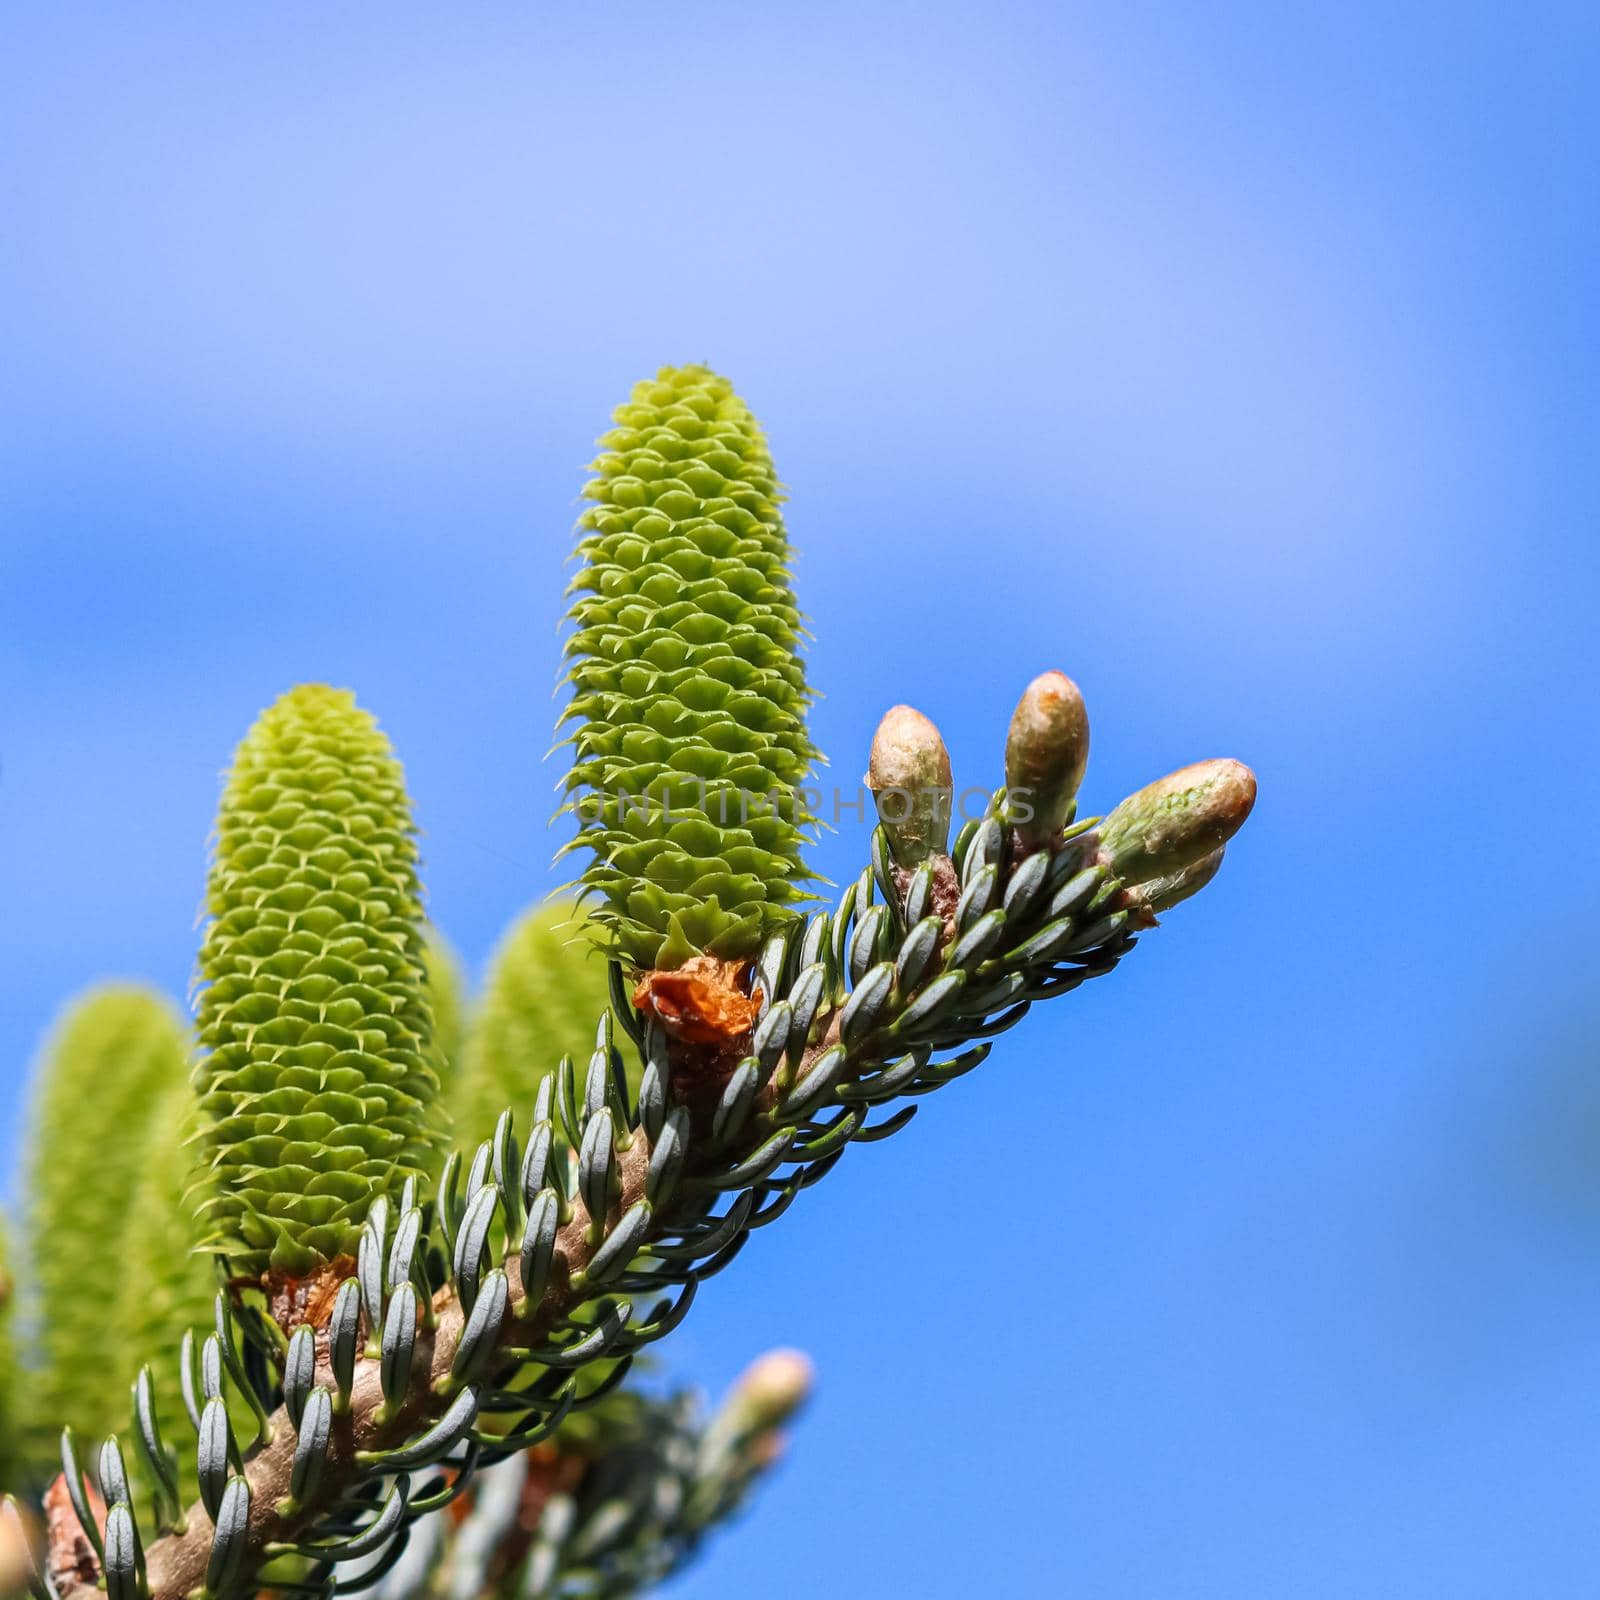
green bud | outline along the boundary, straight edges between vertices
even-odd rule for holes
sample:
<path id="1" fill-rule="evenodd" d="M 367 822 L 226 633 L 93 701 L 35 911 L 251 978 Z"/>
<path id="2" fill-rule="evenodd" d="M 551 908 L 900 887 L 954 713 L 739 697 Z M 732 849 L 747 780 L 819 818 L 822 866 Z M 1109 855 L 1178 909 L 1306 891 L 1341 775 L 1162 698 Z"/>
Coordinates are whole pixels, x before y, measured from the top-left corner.
<path id="1" fill-rule="evenodd" d="M 1085 704 L 1076 683 L 1057 670 L 1038 675 L 1025 689 L 1011 720 L 1005 751 L 1006 779 L 1017 839 L 1027 851 L 1053 841 L 1072 813 L 1089 754 L 1089 726 Z M 1017 814 L 1027 810 L 1033 813 L 1023 821 Z"/>
<path id="2" fill-rule="evenodd" d="M 905 868 L 915 867 L 929 856 L 946 851 L 952 807 L 953 785 L 949 755 L 936 725 L 911 706 L 898 705 L 883 716 L 873 738 L 866 781 L 873 794 L 896 861 Z"/>
<path id="3" fill-rule="evenodd" d="M 1220 850 L 1247 819 L 1256 798 L 1256 778 L 1249 768 L 1232 759 L 1216 759 L 1193 764 L 1154 782 L 1121 802 L 1107 817 L 1100 830 L 1102 848 L 1116 875 L 1129 887 L 1172 878 Z"/>

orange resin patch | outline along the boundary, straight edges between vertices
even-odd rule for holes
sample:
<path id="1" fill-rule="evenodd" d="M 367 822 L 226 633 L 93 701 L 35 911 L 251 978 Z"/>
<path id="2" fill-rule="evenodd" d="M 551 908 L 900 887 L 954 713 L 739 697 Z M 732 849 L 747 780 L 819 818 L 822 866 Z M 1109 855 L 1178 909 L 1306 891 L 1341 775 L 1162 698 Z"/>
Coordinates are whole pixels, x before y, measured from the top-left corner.
<path id="1" fill-rule="evenodd" d="M 673 971 L 651 971 L 641 976 L 633 995 L 634 1008 L 656 1017 L 669 1035 L 687 1043 L 726 1046 L 749 1032 L 759 1015 L 761 993 L 746 993 L 750 968 L 748 961 L 732 962 L 701 954 Z"/>

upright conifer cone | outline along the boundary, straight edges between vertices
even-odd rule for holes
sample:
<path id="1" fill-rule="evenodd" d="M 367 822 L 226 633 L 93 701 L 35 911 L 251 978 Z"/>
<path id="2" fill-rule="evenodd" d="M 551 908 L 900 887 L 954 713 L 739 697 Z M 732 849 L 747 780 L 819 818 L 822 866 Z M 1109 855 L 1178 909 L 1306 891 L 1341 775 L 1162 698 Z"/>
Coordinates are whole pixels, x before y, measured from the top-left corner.
<path id="1" fill-rule="evenodd" d="M 194 1330 L 199 1341 L 211 1326 L 216 1277 L 211 1258 L 193 1249 L 197 1203 L 194 1093 L 186 1080 L 172 1084 L 154 1105 L 143 1149 L 143 1167 L 126 1196 L 128 1221 L 120 1284 L 114 1306 L 117 1337 L 115 1348 L 100 1364 L 101 1376 L 119 1413 L 125 1413 L 129 1387 L 147 1362 L 161 1381 L 167 1379 L 186 1330 Z M 153 1397 L 163 1437 L 170 1443 L 182 1439 L 184 1412 L 178 1387 L 169 1381 L 156 1382 Z M 186 1475 L 189 1462 L 179 1458 Z"/>
<path id="2" fill-rule="evenodd" d="M 438 1096 L 429 1109 L 429 1127 L 436 1142 L 429 1159 L 430 1172 L 442 1166 L 446 1151 L 455 1137 L 450 1108 L 460 1074 L 468 1012 L 468 992 L 460 959 L 439 930 L 432 925 L 425 928 L 424 963 L 433 1030 L 429 1059 L 438 1080 Z"/>
<path id="3" fill-rule="evenodd" d="M 729 960 L 747 956 L 802 895 L 802 831 L 811 821 L 800 787 L 816 755 L 803 720 L 810 697 L 798 651 L 802 623 L 790 587 L 790 552 L 779 506 L 780 492 L 762 430 L 726 379 L 694 366 L 663 369 L 619 409 L 584 494 L 595 503 L 581 518 L 583 568 L 571 585 L 574 632 L 569 642 L 573 763 L 567 786 L 581 825 L 574 845 L 594 851 L 584 882 L 598 896 L 597 919 L 613 952 L 641 969 L 677 967 L 703 951 Z"/>
<path id="4" fill-rule="evenodd" d="M 610 1002 L 605 967 L 584 932 L 585 922 L 570 903 L 557 902 L 528 910 L 513 923 L 494 952 L 481 999 L 464 1040 L 460 1070 L 449 1094 L 453 1140 L 470 1156 L 479 1142 L 492 1136 L 500 1111 L 512 1108 L 518 1129 L 527 1128 L 540 1082 L 555 1071 L 562 1055 L 571 1054 L 581 1075 L 594 1048 L 597 1022 Z"/>
<path id="5" fill-rule="evenodd" d="M 164 997 L 136 985 L 106 983 L 82 995 L 67 1008 L 43 1051 L 30 1137 L 25 1274 L 30 1325 L 37 1329 L 40 1362 L 27 1394 L 33 1460 L 46 1464 L 55 1456 L 55 1437 L 64 1423 L 94 1441 L 124 1420 L 127 1393 L 106 1382 L 108 1326 L 105 1285 L 109 1265 L 123 1261 L 129 1236 L 129 1196 L 146 1162 L 152 1121 L 173 1086 L 181 1086 L 189 1067 L 189 1039 L 179 1015 Z"/>
<path id="6" fill-rule="evenodd" d="M 387 739 L 348 692 L 313 684 L 291 690 L 263 714 L 239 747 L 222 799 L 206 905 L 211 917 L 201 954 L 200 1057 L 195 1073 L 212 1192 L 203 1204 L 208 1247 L 226 1252 L 238 1272 L 302 1276 L 352 1250 L 371 1199 L 423 1173 L 435 1134 L 426 1113 L 437 1096 L 416 848 L 402 770 Z"/>
<path id="7" fill-rule="evenodd" d="M 12 1271 L 12 1251 L 9 1220 L 0 1213 L 0 1493 L 21 1490 L 24 1452 L 19 1419 L 18 1393 L 21 1377 L 14 1334 L 16 1286 Z M 0 1560 L 0 1592 L 4 1592 L 4 1563 Z"/>

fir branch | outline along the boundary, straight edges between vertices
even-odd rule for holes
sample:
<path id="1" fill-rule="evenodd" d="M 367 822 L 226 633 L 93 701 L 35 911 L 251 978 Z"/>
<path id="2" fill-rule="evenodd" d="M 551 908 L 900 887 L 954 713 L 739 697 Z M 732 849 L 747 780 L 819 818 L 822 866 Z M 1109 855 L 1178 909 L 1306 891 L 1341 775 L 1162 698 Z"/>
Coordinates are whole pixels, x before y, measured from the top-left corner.
<path id="1" fill-rule="evenodd" d="M 225 796 L 209 901 L 199 1078 L 213 1175 L 212 1238 L 247 1276 L 216 1296 L 212 1334 L 183 1342 L 180 1379 L 200 1500 L 183 1512 L 148 1368 L 136 1384 L 132 1437 L 156 1487 L 145 1541 L 119 1442 L 107 1441 L 90 1464 L 107 1508 L 99 1511 L 69 1431 L 46 1510 L 52 1559 L 30 1580 L 37 1600 L 185 1600 L 274 1589 L 316 1598 L 381 1583 L 405 1553 L 410 1525 L 468 1491 L 475 1473 L 553 1436 L 575 1409 L 602 1401 L 638 1352 L 678 1326 L 699 1289 L 855 1144 L 903 1129 L 923 1097 L 972 1070 L 1031 1007 L 1111 971 L 1160 913 L 1208 881 L 1254 799 L 1254 778 L 1236 762 L 1202 762 L 1124 800 L 1103 826 L 1074 820 L 1089 731 L 1075 685 L 1046 673 L 1025 692 L 1006 739 L 1006 783 L 988 813 L 949 841 L 949 755 L 925 716 L 897 707 L 874 740 L 868 780 L 880 807 L 870 863 L 830 910 L 799 920 L 801 816 L 681 816 L 681 804 L 793 787 L 812 760 L 786 542 L 764 438 L 724 380 L 687 368 L 640 387 L 597 467 L 569 640 L 575 761 L 567 788 L 593 861 L 584 877 L 617 962 L 587 1063 L 565 1056 L 538 1080 L 526 1133 L 508 1106 L 473 1152 L 427 1171 L 436 1080 L 409 807 L 389 745 L 346 696 L 301 689 L 267 714 L 241 749 Z M 644 779 L 666 785 L 651 808 L 622 804 Z"/>
<path id="2" fill-rule="evenodd" d="M 438 1502 L 496 1439 L 472 1428 L 480 1408 L 518 1409 L 537 1434 L 564 1413 L 581 1367 L 631 1352 L 677 1323 L 696 1287 L 835 1163 L 852 1140 L 878 1138 L 905 1124 L 910 1106 L 874 1126 L 870 1109 L 930 1092 L 972 1068 L 1031 1005 L 1112 970 L 1154 916 L 1138 885 L 1122 882 L 1091 824 L 1063 828 L 1043 847 L 1021 855 L 1003 805 L 910 871 L 896 865 L 881 827 L 870 867 L 828 913 L 767 944 L 754 971 L 761 1019 L 734 1050 L 673 1036 L 659 1015 L 624 1007 L 620 1017 L 645 1062 L 637 1100 L 626 1092 L 608 1017 L 581 1089 L 569 1070 L 544 1083 L 522 1162 L 506 1115 L 476 1155 L 463 1204 L 454 1161 L 441 1179 L 436 1207 L 452 1281 L 433 1293 L 411 1184 L 393 1226 L 381 1199 L 364 1227 L 363 1268 L 299 1346 L 310 1356 L 253 1454 L 239 1453 L 220 1407 L 201 1418 L 202 1502 L 144 1553 L 144 1578 L 132 1591 L 163 1600 L 279 1582 L 271 1565 L 293 1553 L 318 1561 L 315 1592 L 330 1590 L 338 1560 L 385 1545 L 397 1556 L 412 1505 Z M 1252 795 L 1232 765 L 1222 780 L 1156 785 L 1118 810 L 1120 857 L 1158 868 L 1194 860 L 1197 837 L 1211 850 L 1243 821 Z M 415 1469 L 461 1448 L 437 1483 L 413 1487 Z M 677 1286 L 680 1294 L 635 1322 L 633 1298 Z M 366 1349 L 355 1357 L 357 1302 L 365 1303 Z M 1160 840 L 1136 849 L 1143 827 L 1160 828 Z M 77 1583 L 63 1594 L 87 1600 L 93 1584 Z M 935 895 L 954 889 L 956 903 L 941 910 Z M 307 1453 L 315 1453 L 315 1487 L 307 1487 Z M 578 1156 L 559 1149 L 557 1122 Z"/>
<path id="3" fill-rule="evenodd" d="M 374 1591 L 375 1600 L 425 1600 L 429 1597 L 519 1594 L 525 1600 L 631 1595 L 656 1585 L 691 1560 L 709 1533 L 740 1510 L 754 1486 L 782 1458 L 785 1426 L 808 1397 L 812 1381 L 810 1361 L 798 1352 L 775 1349 L 747 1367 L 716 1414 L 707 1420 L 692 1392 L 656 1399 L 625 1390 L 588 1415 L 598 1426 L 574 1438 L 565 1429 L 550 1443 L 519 1452 L 477 1477 L 460 1520 L 435 1517 L 418 1527 L 403 1557 Z"/>

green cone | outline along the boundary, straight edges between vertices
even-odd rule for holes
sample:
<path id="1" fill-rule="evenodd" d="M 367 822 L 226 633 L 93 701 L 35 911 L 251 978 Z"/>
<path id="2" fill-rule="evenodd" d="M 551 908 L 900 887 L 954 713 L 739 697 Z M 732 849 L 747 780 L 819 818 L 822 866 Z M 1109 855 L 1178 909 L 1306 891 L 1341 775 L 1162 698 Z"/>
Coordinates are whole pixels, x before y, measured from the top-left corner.
<path id="1" fill-rule="evenodd" d="M 581 825 L 574 846 L 593 850 L 583 883 L 597 901 L 597 919 L 611 951 L 641 968 L 674 967 L 705 949 L 725 958 L 747 957 L 803 897 L 802 831 L 812 820 L 800 787 L 816 756 L 803 719 L 810 697 L 798 651 L 802 623 L 790 587 L 790 552 L 779 508 L 779 489 L 763 433 L 727 381 L 700 367 L 684 367 L 641 383 L 618 412 L 584 495 L 595 503 L 581 519 L 583 568 L 572 584 L 570 666 L 573 766 L 566 785 Z"/>
<path id="2" fill-rule="evenodd" d="M 239 747 L 222 799 L 206 906 L 212 918 L 201 953 L 200 1058 L 195 1077 L 213 1194 L 203 1207 L 206 1247 L 226 1252 L 236 1273 L 304 1275 L 354 1248 L 360 1223 L 378 1192 L 397 1195 L 406 1176 L 423 1176 L 434 1138 L 428 1112 L 437 1095 L 415 841 L 402 771 L 387 739 L 348 692 L 312 685 L 293 689 L 264 713 Z"/>
<path id="3" fill-rule="evenodd" d="M 176 1378 L 176 1359 L 184 1332 L 192 1328 L 200 1339 L 212 1327 L 216 1274 L 209 1257 L 194 1250 L 195 1217 L 202 1179 L 194 1139 L 198 1115 L 191 1086 L 183 1080 L 170 1086 L 153 1110 L 145 1146 L 146 1160 L 128 1201 L 128 1225 L 122 1282 L 114 1311 L 118 1336 L 115 1360 L 104 1362 L 114 1402 L 121 1412 L 117 1427 L 125 1429 L 129 1390 L 142 1365 L 152 1366 L 157 1414 L 163 1437 L 170 1444 L 182 1444 L 188 1427 Z M 180 1452 L 180 1461 L 187 1462 L 188 1452 Z"/>
<path id="4" fill-rule="evenodd" d="M 70 1004 L 46 1045 L 40 1065 L 29 1147 L 26 1271 L 31 1324 L 36 1328 L 39 1369 L 29 1389 L 30 1457 L 46 1464 L 54 1454 L 56 1435 L 65 1423 L 89 1441 L 125 1424 L 127 1396 L 107 1373 L 107 1302 L 119 1283 L 129 1232 L 129 1196 L 149 1164 L 148 1148 L 162 1103 L 188 1072 L 189 1042 L 182 1022 L 167 1000 L 139 986 L 106 984 Z"/>
<path id="5" fill-rule="evenodd" d="M 580 1074 L 586 1069 L 598 1022 L 609 1002 L 605 965 L 585 933 L 585 922 L 569 903 L 553 903 L 525 912 L 509 929 L 492 958 L 485 989 L 465 1040 L 459 1076 L 450 1096 L 454 1141 L 469 1155 L 480 1141 L 491 1136 L 500 1111 L 512 1107 L 519 1136 L 526 1133 L 537 1088 L 565 1054 L 572 1055 Z"/>
<path id="6" fill-rule="evenodd" d="M 0 1213 L 0 1493 L 18 1492 L 23 1488 L 22 1475 L 26 1452 L 21 1429 L 18 1388 L 19 1372 L 14 1331 L 16 1286 L 12 1271 L 11 1227 L 9 1220 Z"/>
<path id="7" fill-rule="evenodd" d="M 424 963 L 433 1021 L 433 1060 L 442 1091 L 446 1091 L 458 1067 L 465 1028 L 466 986 L 459 957 L 451 946 L 436 929 L 429 927 L 426 932 Z"/>
<path id="8" fill-rule="evenodd" d="M 439 1142 L 430 1159 L 430 1167 L 439 1165 L 453 1134 L 450 1108 L 460 1070 L 464 1038 L 467 1026 L 467 987 L 459 957 L 436 927 L 428 926 L 425 931 L 424 964 L 434 1028 L 430 1060 L 439 1084 L 438 1096 L 429 1109 L 430 1125 Z"/>

